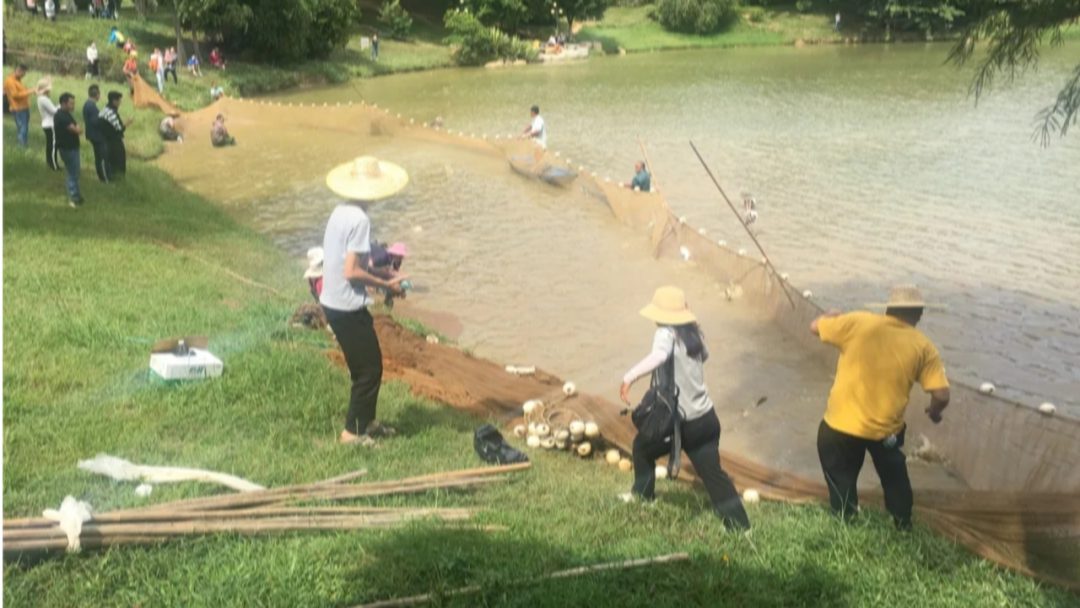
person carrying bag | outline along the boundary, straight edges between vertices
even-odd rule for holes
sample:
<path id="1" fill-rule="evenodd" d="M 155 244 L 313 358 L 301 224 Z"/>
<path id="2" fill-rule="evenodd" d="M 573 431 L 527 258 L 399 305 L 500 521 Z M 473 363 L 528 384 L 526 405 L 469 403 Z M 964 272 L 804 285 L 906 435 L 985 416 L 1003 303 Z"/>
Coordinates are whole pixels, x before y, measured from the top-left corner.
<path id="1" fill-rule="evenodd" d="M 655 497 L 656 459 L 669 455 L 668 478 L 674 478 L 679 473 L 681 452 L 685 451 L 709 494 L 714 510 L 728 529 L 749 530 L 750 523 L 740 497 L 731 480 L 721 467 L 719 455 L 720 424 L 704 381 L 703 364 L 709 356 L 695 316 L 689 309 L 683 291 L 675 287 L 661 287 L 655 291 L 652 303 L 641 310 L 641 315 L 657 324 L 651 353 L 624 376 L 620 391 L 621 400 L 629 406 L 629 389 L 636 380 L 653 372 L 651 387 L 631 416 L 639 432 L 633 443 L 634 483 L 630 493 L 620 496 L 627 503 L 639 498 L 651 502 Z"/>

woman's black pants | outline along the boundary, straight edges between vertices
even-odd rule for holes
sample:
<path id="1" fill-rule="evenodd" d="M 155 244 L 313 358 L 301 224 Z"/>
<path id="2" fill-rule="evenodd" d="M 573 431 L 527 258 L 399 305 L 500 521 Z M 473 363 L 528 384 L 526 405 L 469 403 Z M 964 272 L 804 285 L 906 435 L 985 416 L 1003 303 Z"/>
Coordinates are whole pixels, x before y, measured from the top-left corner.
<path id="1" fill-rule="evenodd" d="M 326 318 L 342 349 L 352 380 L 351 396 L 344 430 L 356 435 L 361 435 L 365 433 L 369 424 L 376 419 L 377 402 L 381 386 L 382 372 L 382 355 L 372 316 L 365 307 L 355 311 L 342 311 L 323 306 Z"/>

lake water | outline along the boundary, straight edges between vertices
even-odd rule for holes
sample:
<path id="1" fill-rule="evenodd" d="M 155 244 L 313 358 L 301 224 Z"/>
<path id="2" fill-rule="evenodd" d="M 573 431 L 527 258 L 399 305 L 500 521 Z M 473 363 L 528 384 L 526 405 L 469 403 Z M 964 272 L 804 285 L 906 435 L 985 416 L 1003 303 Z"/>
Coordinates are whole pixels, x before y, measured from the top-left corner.
<path id="1" fill-rule="evenodd" d="M 754 229 L 775 263 L 824 306 L 851 308 L 884 299 L 891 283 L 914 282 L 950 310 L 926 316 L 924 329 L 942 349 L 951 376 L 975 384 L 991 380 L 1003 395 L 1034 404 L 1049 400 L 1080 412 L 1080 198 L 1080 135 L 1058 139 L 1047 149 L 1031 142 L 1034 115 L 1052 100 L 1076 58 L 1055 52 L 1045 56 L 1038 72 L 975 103 L 967 94 L 970 72 L 942 64 L 948 48 L 942 45 L 874 45 L 675 52 L 591 59 L 577 64 L 496 70 L 449 70 L 382 78 L 344 87 L 296 92 L 278 99 L 294 102 L 365 100 L 424 121 L 441 115 L 448 129 L 478 134 L 515 133 L 528 123 L 528 106 L 538 104 L 548 123 L 550 148 L 614 179 L 629 179 L 633 162 L 642 157 L 636 136 L 644 138 L 658 184 L 674 211 L 737 247 L 753 248 L 696 161 L 688 142 L 694 140 L 730 195 L 749 190 L 756 196 L 761 217 Z M 536 263 L 507 267 L 499 261 L 506 254 L 493 244 L 480 276 L 449 276 L 442 294 L 426 298 L 464 317 L 465 340 L 504 357 L 526 356 L 526 348 L 498 347 L 495 334 L 527 321 L 537 278 L 560 306 L 633 310 L 641 301 L 623 302 L 624 290 L 604 295 L 574 281 L 582 266 L 612 268 L 626 257 L 619 231 L 593 210 L 561 206 L 557 194 L 531 191 L 508 176 L 483 184 L 447 176 L 428 158 L 429 170 L 441 180 L 438 217 L 470 198 L 462 221 L 437 227 L 454 232 L 425 255 L 461 256 L 455 242 L 476 241 L 485 232 L 570 231 L 581 252 L 566 266 L 565 253 L 541 247 L 522 257 Z M 287 209 L 263 207 L 255 222 L 298 252 L 320 231 L 319 218 L 304 213 L 291 222 Z M 503 302 L 526 317 L 513 323 L 486 323 L 490 310 L 473 317 L 466 309 L 496 288 L 521 291 Z M 407 211 L 383 222 L 389 238 L 415 237 L 406 228 L 427 219 Z M 586 357 L 598 354 L 587 344 L 608 338 L 575 336 L 579 343 L 566 349 Z M 535 240 L 523 237 L 515 241 L 528 248 Z M 583 367 L 570 356 L 564 367 Z"/>

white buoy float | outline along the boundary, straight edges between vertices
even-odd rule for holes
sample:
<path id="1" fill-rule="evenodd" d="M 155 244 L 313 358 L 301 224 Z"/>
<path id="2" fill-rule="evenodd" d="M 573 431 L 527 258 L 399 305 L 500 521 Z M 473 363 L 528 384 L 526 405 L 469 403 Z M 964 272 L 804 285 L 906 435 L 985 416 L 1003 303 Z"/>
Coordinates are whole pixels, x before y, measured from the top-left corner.
<path id="1" fill-rule="evenodd" d="M 541 443 L 540 438 L 534 435 L 530 435 L 527 440 L 527 446 L 534 449 L 540 447 Z"/>
<path id="2" fill-rule="evenodd" d="M 568 396 L 572 396 L 576 394 L 576 385 L 572 382 L 567 381 L 563 387 L 563 391 L 564 395 Z"/>
<path id="3" fill-rule="evenodd" d="M 706 229 L 704 228 L 700 228 L 697 232 L 701 235 L 705 235 L 706 233 Z"/>
<path id="4" fill-rule="evenodd" d="M 810 290 L 806 290 L 802 294 L 804 298 L 808 299 L 812 299 L 813 295 L 811 291 Z"/>
<path id="5" fill-rule="evenodd" d="M 789 275 L 787 272 L 783 272 L 780 276 L 782 280 L 786 281 L 785 282 L 789 281 Z"/>
<path id="6" fill-rule="evenodd" d="M 514 435 L 519 438 L 524 438 L 527 434 L 527 428 L 523 425 L 516 425 L 513 430 Z"/>
<path id="7" fill-rule="evenodd" d="M 743 494 L 743 501 L 747 504 L 755 504 L 759 503 L 760 499 L 760 495 L 758 491 L 753 489 L 746 489 Z"/>
<path id="8" fill-rule="evenodd" d="M 606 452 L 605 459 L 608 464 L 615 465 L 619 463 L 622 457 L 618 450 L 613 449 Z"/>
<path id="9" fill-rule="evenodd" d="M 685 260 L 690 260 L 691 254 L 688 248 L 682 245 L 679 250 L 681 257 Z"/>
<path id="10" fill-rule="evenodd" d="M 992 394 L 995 392 L 996 388 L 991 382 L 985 382 L 981 384 L 979 389 L 981 393 L 988 394 Z"/>
<path id="11" fill-rule="evenodd" d="M 556 442 L 555 438 L 549 436 L 545 438 L 541 439 L 541 446 L 545 449 L 554 449 L 556 446 Z"/>
<path id="12" fill-rule="evenodd" d="M 618 465 L 620 471 L 624 472 L 628 472 L 632 470 L 632 462 L 628 459 L 624 458 L 619 461 Z"/>
<path id="13" fill-rule="evenodd" d="M 587 422 L 585 426 L 584 432 L 586 437 L 592 439 L 598 437 L 600 434 L 599 428 L 597 424 L 593 422 Z"/>
<path id="14" fill-rule="evenodd" d="M 1053 416 L 1056 412 L 1056 407 L 1053 403 L 1045 402 L 1040 405 L 1038 409 L 1041 413 L 1048 416 Z"/>
<path id="15" fill-rule="evenodd" d="M 726 247 L 727 245 L 726 240 L 725 240 L 722 239 L 717 241 L 717 244 L 722 247 Z"/>
<path id="16" fill-rule="evenodd" d="M 581 444 L 577 448 L 577 454 L 582 457 L 586 457 L 590 455 L 592 451 L 592 447 L 590 443 L 586 442 Z"/>
<path id="17" fill-rule="evenodd" d="M 666 478 L 668 473 L 667 467 L 663 465 L 657 465 L 655 469 L 655 474 L 658 479 Z"/>
<path id="18" fill-rule="evenodd" d="M 536 424 L 536 434 L 542 438 L 546 438 L 550 436 L 551 432 L 550 428 L 547 424 L 543 423 Z"/>
<path id="19" fill-rule="evenodd" d="M 737 250 L 737 254 L 740 256 L 745 256 L 746 254 L 746 250 L 743 248 L 741 248 Z"/>
<path id="20" fill-rule="evenodd" d="M 523 404 L 523 412 L 526 414 L 530 414 L 537 408 L 538 402 L 534 400 L 530 400 Z"/>

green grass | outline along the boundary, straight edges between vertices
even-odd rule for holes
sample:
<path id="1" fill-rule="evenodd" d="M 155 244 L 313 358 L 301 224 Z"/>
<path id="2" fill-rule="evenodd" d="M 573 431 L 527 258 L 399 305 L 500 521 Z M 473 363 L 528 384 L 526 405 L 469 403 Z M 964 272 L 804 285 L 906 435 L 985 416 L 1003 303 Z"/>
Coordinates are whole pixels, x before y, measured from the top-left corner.
<path id="1" fill-rule="evenodd" d="M 829 42 L 842 41 L 844 36 L 857 36 L 855 31 L 845 26 L 839 34 L 833 30 L 832 17 L 822 14 L 802 14 L 789 7 L 778 8 L 746 7 L 739 9 L 739 19 L 733 27 L 716 35 L 700 36 L 669 32 L 647 16 L 650 6 L 637 7 L 613 7 L 608 9 L 602 21 L 586 24 L 577 35 L 577 40 L 601 42 L 608 53 L 622 48 L 629 52 L 690 48 L 774 45 L 791 44 L 800 39 L 806 42 Z"/>
<path id="2" fill-rule="evenodd" d="M 326 335 L 287 327 L 292 308 L 309 297 L 300 275 L 302 261 L 288 259 L 266 239 L 237 224 L 218 207 L 183 190 L 152 165 L 134 160 L 126 183 L 106 187 L 84 178 L 87 206 L 77 211 L 66 207 L 61 175 L 46 172 L 37 152 L 42 136 L 35 130 L 33 155 L 14 150 L 12 121 L 5 118 L 3 168 L 4 516 L 33 516 L 72 493 L 102 511 L 145 504 L 132 485 L 77 471 L 76 462 L 104 451 L 139 463 L 196 467 L 229 472 L 269 486 L 317 480 L 366 466 L 375 480 L 477 466 L 470 432 L 482 422 L 413 396 L 398 382 L 384 386 L 379 416 L 401 432 L 374 451 L 340 447 L 334 442 L 342 424 L 349 380 L 324 357 Z M 245 538 L 227 535 L 58 557 L 36 564 L 4 562 L 3 590 L 5 606 L 311 606 L 344 607 L 375 600 L 481 584 L 484 594 L 436 603 L 451 606 L 844 606 L 1047 607 L 1075 605 L 1076 597 L 996 568 L 920 527 L 911 535 L 897 535 L 886 518 L 873 512 L 853 527 L 840 526 L 822 508 L 764 504 L 750 507 L 756 551 L 741 535 L 726 534 L 699 491 L 664 482 L 655 508 L 621 504 L 614 499 L 631 478 L 596 462 L 534 453 L 534 467 L 505 484 L 467 493 L 449 492 L 380 500 L 379 504 L 469 505 L 484 509 L 481 522 L 508 526 L 507 532 L 444 531 L 423 523 L 396 530 Z M 225 376 L 202 383 L 166 385 L 152 381 L 146 369 L 151 340 L 190 332 L 211 335 L 210 349 L 225 360 Z M 688 551 L 691 562 L 554 582 L 509 584 L 567 567 Z M 196 484 L 158 485 L 149 501 L 156 503 L 212 491 Z M 286 297 L 244 283 L 192 256 L 272 286 Z"/>
<path id="3" fill-rule="evenodd" d="M 255 63 L 237 58 L 228 58 L 228 70 L 220 71 L 208 66 L 209 47 L 204 43 L 201 49 L 203 78 L 191 77 L 181 65 L 178 84 L 166 86 L 166 97 L 181 109 L 192 110 L 210 104 L 209 91 L 211 82 L 216 80 L 231 96 L 251 96 L 302 86 L 344 82 L 352 78 L 364 78 L 401 72 L 451 66 L 449 48 L 441 44 L 443 34 L 440 27 L 418 20 L 413 38 L 404 42 L 384 37 L 380 42 L 380 59 L 371 61 L 369 51 L 360 50 L 361 36 L 369 36 L 376 25 L 377 14 L 367 9 L 347 46 L 337 50 L 327 59 L 280 66 Z M 85 49 L 91 39 L 98 43 L 105 78 L 119 85 L 123 81 L 120 69 L 123 59 L 120 52 L 107 46 L 110 27 L 116 23 L 122 32 L 134 40 L 139 50 L 140 73 L 151 84 L 155 81 L 146 64 L 154 47 L 163 49 L 176 44 L 170 13 L 163 9 L 145 19 L 138 19 L 133 10 L 124 10 L 121 21 L 94 20 L 83 14 L 72 17 L 61 15 L 54 24 L 22 13 L 6 16 L 5 21 L 8 48 L 12 53 L 6 62 L 25 61 L 32 67 L 51 73 L 82 75 L 85 64 Z M 194 51 L 189 39 L 185 43 L 188 54 Z M 18 55 L 28 51 L 30 56 Z"/>

